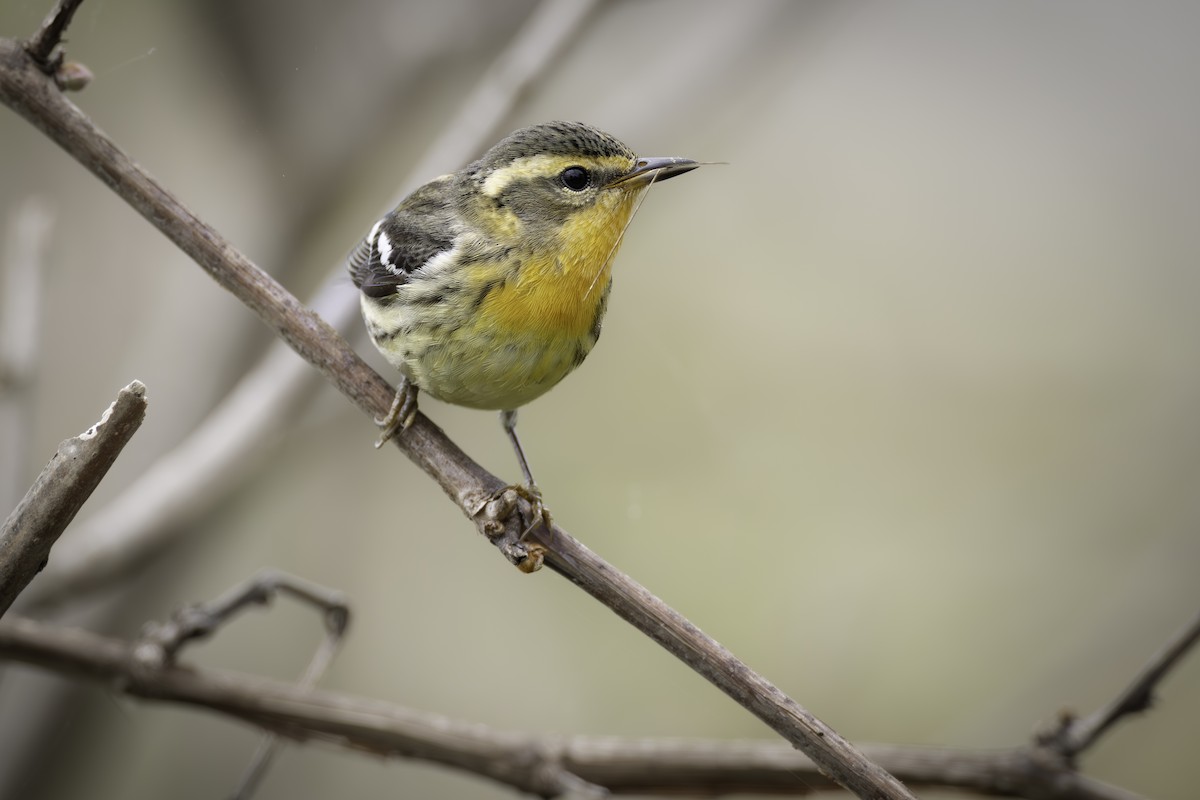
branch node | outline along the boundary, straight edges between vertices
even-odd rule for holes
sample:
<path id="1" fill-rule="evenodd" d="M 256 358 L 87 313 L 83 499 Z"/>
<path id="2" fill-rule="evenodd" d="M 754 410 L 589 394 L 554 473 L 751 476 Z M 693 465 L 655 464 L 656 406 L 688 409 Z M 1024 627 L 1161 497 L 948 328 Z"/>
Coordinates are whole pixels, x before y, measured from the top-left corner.
<path id="1" fill-rule="evenodd" d="M 63 61 L 60 56 L 58 65 L 53 74 L 54 82 L 61 91 L 80 91 L 87 87 L 94 78 L 94 73 L 85 65 L 79 62 L 71 60 Z"/>
<path id="2" fill-rule="evenodd" d="M 522 539 L 525 530 L 524 519 L 534 517 L 532 504 L 515 489 L 508 487 L 489 497 L 476 507 L 475 520 L 479 530 L 501 553 L 513 565 L 526 574 L 535 572 L 542 567 L 547 551 L 543 545 Z"/>
<path id="3" fill-rule="evenodd" d="M 1029 756 L 1032 764 L 1042 768 L 1053 765 L 1059 769 L 1075 770 L 1077 766 L 1076 761 L 1076 751 L 1073 745 L 1073 735 L 1079 720 L 1078 715 L 1072 709 L 1060 709 L 1052 722 L 1040 724 L 1035 728 L 1032 745 L 1029 749 Z"/>
<path id="4" fill-rule="evenodd" d="M 544 562 L 547 550 L 540 545 L 533 543 L 521 543 L 520 545 L 524 551 L 521 555 L 520 559 L 512 562 L 524 573 L 529 574 L 540 570 Z"/>
<path id="5" fill-rule="evenodd" d="M 503 521 L 511 517 L 517 509 L 519 497 L 515 489 L 509 488 L 498 493 L 485 503 L 483 513 L 488 520 L 497 522 L 503 530 Z"/>
<path id="6" fill-rule="evenodd" d="M 162 644 L 152 638 L 143 637 L 134 643 L 131 652 L 132 659 L 137 668 L 146 672 L 154 672 L 165 668 L 171 663 L 173 656 L 168 654 Z"/>
<path id="7" fill-rule="evenodd" d="M 63 65 L 63 54 L 60 48 L 67 28 L 82 0 L 60 0 L 43 22 L 40 28 L 24 46 L 26 51 L 42 71 L 49 76 L 55 76 Z"/>

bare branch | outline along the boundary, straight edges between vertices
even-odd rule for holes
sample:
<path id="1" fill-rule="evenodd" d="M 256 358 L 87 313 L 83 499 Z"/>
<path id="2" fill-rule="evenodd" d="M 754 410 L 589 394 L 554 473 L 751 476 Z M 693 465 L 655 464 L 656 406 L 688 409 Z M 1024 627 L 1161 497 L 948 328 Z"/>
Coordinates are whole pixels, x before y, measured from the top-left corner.
<path id="1" fill-rule="evenodd" d="M 41 569 L 48 559 L 52 546 L 102 479 L 144 418 L 146 405 L 145 388 L 138 380 L 118 392 L 116 399 L 98 422 L 82 434 L 62 442 L 54 456 L 0 530 L 0 616 L 6 611 L 16 597 Z"/>
<path id="2" fill-rule="evenodd" d="M 835 789 L 837 785 L 800 752 L 776 742 L 535 735 L 492 728 L 374 700 L 304 689 L 259 677 L 170 664 L 152 649 L 75 629 L 59 628 L 19 617 L 0 622 L 0 656 L 87 678 L 137 697 L 195 705 L 242 720 L 298 741 L 317 740 L 384 755 L 421 759 L 477 774 L 524 791 L 549 797 L 601 787 L 612 793 L 712 796 L 734 793 L 798 796 Z M 914 788 L 953 788 L 993 796 L 1028 797 L 1043 800 L 1139 800 L 1137 795 L 1078 775 L 1060 759 L 1046 758 L 1038 749 L 971 750 L 869 745 L 863 751 Z"/>
<path id="3" fill-rule="evenodd" d="M 1110 727 L 1126 716 L 1146 711 L 1152 706 L 1157 685 L 1200 639 L 1200 614 L 1197 614 L 1190 622 L 1176 633 L 1143 667 L 1128 686 L 1108 704 L 1082 719 L 1066 714 L 1055 730 L 1039 736 L 1039 744 L 1056 751 L 1067 759 L 1072 760 L 1095 743 Z"/>
<path id="4" fill-rule="evenodd" d="M 301 688 L 311 688 L 322 673 L 338 647 L 349 623 L 350 609 L 341 593 L 274 569 L 266 569 L 233 587 L 213 601 L 181 607 L 166 623 L 147 623 L 142 635 L 142 645 L 155 651 L 154 661 L 164 664 L 173 664 L 184 645 L 193 641 L 210 637 L 239 612 L 252 605 L 266 605 L 278 594 L 288 595 L 324 612 L 327 644 L 323 651 L 306 672 L 300 683 Z M 145 651 L 142 658 L 148 660 L 150 651 Z"/>

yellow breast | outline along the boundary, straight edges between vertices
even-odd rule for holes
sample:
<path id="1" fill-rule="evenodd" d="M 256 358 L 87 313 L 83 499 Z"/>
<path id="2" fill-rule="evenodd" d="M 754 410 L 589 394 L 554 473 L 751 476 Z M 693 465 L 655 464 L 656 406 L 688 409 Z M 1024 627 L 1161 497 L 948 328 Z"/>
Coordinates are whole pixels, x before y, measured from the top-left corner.
<path id="1" fill-rule="evenodd" d="M 589 209 L 575 213 L 559 229 L 556 243 L 534 242 L 532 247 L 518 248 L 512 255 L 507 279 L 487 295 L 479 310 L 482 325 L 500 331 L 537 334 L 553 339 L 595 338 L 604 309 L 613 262 L 632 209 L 634 196 L 614 192 L 611 197 Z"/>

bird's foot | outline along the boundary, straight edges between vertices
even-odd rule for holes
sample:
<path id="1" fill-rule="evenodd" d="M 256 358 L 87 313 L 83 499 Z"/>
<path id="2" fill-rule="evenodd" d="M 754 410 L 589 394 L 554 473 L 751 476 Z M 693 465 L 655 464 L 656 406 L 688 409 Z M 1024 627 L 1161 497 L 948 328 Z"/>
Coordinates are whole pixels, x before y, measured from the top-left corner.
<path id="1" fill-rule="evenodd" d="M 418 393 L 417 387 L 405 378 L 399 385 L 391 406 L 387 414 L 383 417 L 374 419 L 375 424 L 382 429 L 381 434 L 374 446 L 378 449 L 395 436 L 412 425 L 418 409 L 417 397 Z"/>
<path id="2" fill-rule="evenodd" d="M 534 484 L 516 484 L 504 487 L 493 495 L 493 498 L 498 498 L 507 492 L 511 491 L 531 505 L 528 517 L 522 516 L 522 522 L 526 524 L 519 538 L 522 542 L 534 528 L 541 524 L 549 531 L 552 524 L 552 515 L 546 506 L 540 489 Z"/>

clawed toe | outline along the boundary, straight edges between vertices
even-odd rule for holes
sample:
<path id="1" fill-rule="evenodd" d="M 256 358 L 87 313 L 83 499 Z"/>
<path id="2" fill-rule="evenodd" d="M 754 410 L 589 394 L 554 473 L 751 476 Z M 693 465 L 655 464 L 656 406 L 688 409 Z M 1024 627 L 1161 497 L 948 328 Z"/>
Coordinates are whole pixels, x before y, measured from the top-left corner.
<path id="1" fill-rule="evenodd" d="M 520 539 L 524 540 L 532 530 L 540 524 L 548 531 L 552 524 L 552 515 L 546 506 L 540 489 L 534 484 L 515 484 L 500 490 L 496 495 L 511 490 L 530 504 L 531 508 L 527 524 L 521 534 Z"/>
<path id="2" fill-rule="evenodd" d="M 383 418 L 376 417 L 373 422 L 382 429 L 379 439 L 374 443 L 377 449 L 381 447 L 392 438 L 412 425 L 418 409 L 417 400 L 418 388 L 406 379 L 399 384 L 391 406 L 387 414 Z"/>

